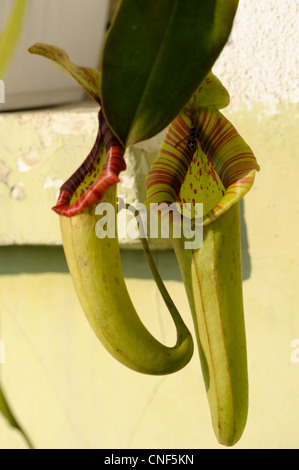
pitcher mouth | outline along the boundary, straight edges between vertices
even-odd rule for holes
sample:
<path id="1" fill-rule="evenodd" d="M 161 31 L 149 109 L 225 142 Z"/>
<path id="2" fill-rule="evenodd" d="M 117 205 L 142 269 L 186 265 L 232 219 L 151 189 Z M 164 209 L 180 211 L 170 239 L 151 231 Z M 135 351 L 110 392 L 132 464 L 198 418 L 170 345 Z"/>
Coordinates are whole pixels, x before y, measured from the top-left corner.
<path id="1" fill-rule="evenodd" d="M 98 131 L 95 142 L 89 154 L 80 166 L 65 183 L 61 186 L 57 204 L 52 208 L 57 214 L 69 217 L 76 215 L 88 207 L 98 203 L 102 199 L 108 188 L 119 182 L 119 173 L 127 168 L 124 158 L 124 148 L 109 128 L 103 115 L 101 109 L 98 114 Z"/>
<path id="2" fill-rule="evenodd" d="M 212 222 L 242 198 L 251 189 L 255 174 L 259 167 L 251 149 L 240 136 L 234 127 L 217 108 L 199 108 L 195 110 L 187 107 L 170 125 L 158 155 L 146 178 L 147 199 L 146 204 L 154 203 L 167 205 L 178 203 L 183 210 L 186 204 L 195 207 L 197 202 L 203 204 L 203 216 L 198 218 L 190 211 L 190 216 L 196 225 L 206 225 Z"/>

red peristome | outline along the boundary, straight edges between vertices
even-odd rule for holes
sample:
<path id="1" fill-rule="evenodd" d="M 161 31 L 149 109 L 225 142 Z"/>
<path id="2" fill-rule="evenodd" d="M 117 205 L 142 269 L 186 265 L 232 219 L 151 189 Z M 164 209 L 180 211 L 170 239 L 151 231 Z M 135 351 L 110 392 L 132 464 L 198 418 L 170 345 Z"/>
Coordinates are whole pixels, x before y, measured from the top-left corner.
<path id="1" fill-rule="evenodd" d="M 98 120 L 99 118 L 99 128 L 95 144 L 87 157 L 81 165 L 75 172 L 60 188 L 60 194 L 56 205 L 52 208 L 57 214 L 69 217 L 76 215 L 84 209 L 99 202 L 109 187 L 119 182 L 119 173 L 126 169 L 124 157 L 124 149 L 109 128 L 104 118 L 102 111 L 99 111 Z M 75 192 L 87 175 L 91 175 L 95 170 L 95 165 L 100 163 L 98 153 L 102 137 L 106 148 L 106 162 L 102 171 L 97 180 L 70 206 L 70 202 Z"/>

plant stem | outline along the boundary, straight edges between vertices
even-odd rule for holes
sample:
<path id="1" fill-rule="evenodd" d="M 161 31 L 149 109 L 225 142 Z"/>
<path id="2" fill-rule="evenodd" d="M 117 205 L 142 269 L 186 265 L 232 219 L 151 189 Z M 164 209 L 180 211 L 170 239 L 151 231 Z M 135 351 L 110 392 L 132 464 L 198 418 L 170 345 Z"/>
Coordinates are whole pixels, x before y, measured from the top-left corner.
<path id="1" fill-rule="evenodd" d="M 186 326 L 179 312 L 176 307 L 165 286 L 158 270 L 155 262 L 153 258 L 152 253 L 147 240 L 146 237 L 140 237 L 140 241 L 141 241 L 146 258 L 154 279 L 162 297 L 169 311 L 172 318 L 178 327 L 181 328 L 186 329 Z M 126 208 L 132 212 L 133 212 L 133 208 L 130 204 L 126 204 Z M 134 211 L 135 217 L 138 213 L 138 211 Z M 142 223 L 140 217 L 139 223 Z"/>

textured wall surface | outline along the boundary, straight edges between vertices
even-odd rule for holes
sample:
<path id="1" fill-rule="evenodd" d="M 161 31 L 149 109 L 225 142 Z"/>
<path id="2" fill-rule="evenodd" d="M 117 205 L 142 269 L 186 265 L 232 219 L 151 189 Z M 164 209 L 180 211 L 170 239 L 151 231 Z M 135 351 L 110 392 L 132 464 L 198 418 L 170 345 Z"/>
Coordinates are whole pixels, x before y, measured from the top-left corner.
<path id="1" fill-rule="evenodd" d="M 49 208 L 55 201 L 59 183 L 72 172 L 92 145 L 96 120 L 72 109 L 72 123 L 60 109 L 55 116 L 44 111 L 43 125 L 25 116 L 0 117 L 0 130 L 7 126 L 1 135 L 3 146 L 0 158 L 0 198 L 3 214 L 0 231 L 0 328 L 0 338 L 5 344 L 5 363 L 1 365 L 1 378 L 14 409 L 36 446 L 42 448 L 169 448 L 219 448 L 213 433 L 198 355 L 194 354 L 190 364 L 177 374 L 165 377 L 150 377 L 137 374 L 119 365 L 100 345 L 89 327 L 76 297 L 61 246 L 52 246 L 59 242 L 58 220 Z M 254 151 L 261 168 L 253 187 L 242 203 L 242 228 L 245 316 L 247 336 L 250 396 L 248 422 L 243 436 L 235 448 L 263 449 L 268 448 L 299 448 L 298 423 L 299 356 L 294 347 L 299 336 L 299 246 L 298 242 L 299 206 L 297 142 L 298 136 L 298 92 L 296 60 L 298 1 L 241 0 L 231 38 L 213 69 L 231 93 L 231 105 L 223 111 Z M 129 291 L 141 318 L 156 336 L 170 345 L 174 340 L 173 325 L 153 283 L 141 251 L 122 250 L 123 267 Z M 191 329 L 191 316 L 173 251 L 155 251 L 158 266 L 172 297 Z M 155 150 L 151 142 L 148 147 L 139 145 L 128 157 L 131 167 L 122 176 L 122 189 L 132 191 L 130 198 L 142 197 L 141 181 Z M 0 418 L 0 448 L 25 448 L 21 437 Z M 137 180 L 131 178 L 134 165 L 142 167 Z M 67 167 L 62 161 L 66 151 L 71 161 Z M 135 164 L 134 154 L 142 163 Z"/>
<path id="2" fill-rule="evenodd" d="M 231 108 L 234 110 L 245 107 L 251 109 L 254 104 L 262 102 L 264 113 L 272 113 L 278 110 L 277 105 L 293 103 L 298 103 L 299 94 L 298 81 L 298 1 L 288 0 L 279 3 L 275 0 L 253 1 L 240 0 L 239 5 L 232 32 L 228 42 L 213 68 L 215 72 L 227 87 L 231 95 Z"/>

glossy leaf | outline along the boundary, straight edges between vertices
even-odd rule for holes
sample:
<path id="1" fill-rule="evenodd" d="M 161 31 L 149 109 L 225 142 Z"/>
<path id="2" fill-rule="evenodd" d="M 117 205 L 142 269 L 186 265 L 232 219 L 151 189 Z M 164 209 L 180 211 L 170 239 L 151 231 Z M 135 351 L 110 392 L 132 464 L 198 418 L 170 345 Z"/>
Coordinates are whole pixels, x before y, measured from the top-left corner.
<path id="1" fill-rule="evenodd" d="M 151 137 L 167 126 L 179 113 L 207 74 L 225 44 L 230 33 L 238 2 L 237 0 L 162 0 L 158 2 L 147 0 L 123 0 L 107 35 L 102 56 L 102 105 L 107 122 L 122 143 L 126 146 Z"/>
<path id="2" fill-rule="evenodd" d="M 66 52 L 61 48 L 47 44 L 41 43 L 36 43 L 28 49 L 30 53 L 37 54 L 49 59 L 53 61 L 60 70 L 78 83 L 93 99 L 100 104 L 100 72 L 94 69 L 77 65 L 72 62 Z"/>
<path id="3" fill-rule="evenodd" d="M 5 27 L 1 33 L 0 38 L 0 77 L 2 77 L 15 48 L 21 31 L 27 0 L 16 0 Z"/>
<path id="4" fill-rule="evenodd" d="M 33 449 L 33 446 L 29 438 L 22 427 L 21 427 L 13 413 L 4 394 L 3 390 L 0 382 L 0 411 L 12 427 L 16 428 L 23 436 L 29 448 Z"/>

